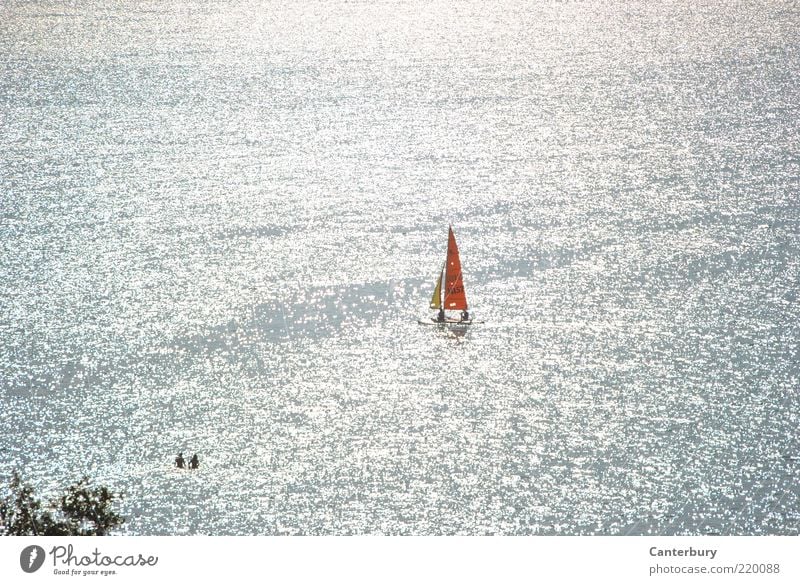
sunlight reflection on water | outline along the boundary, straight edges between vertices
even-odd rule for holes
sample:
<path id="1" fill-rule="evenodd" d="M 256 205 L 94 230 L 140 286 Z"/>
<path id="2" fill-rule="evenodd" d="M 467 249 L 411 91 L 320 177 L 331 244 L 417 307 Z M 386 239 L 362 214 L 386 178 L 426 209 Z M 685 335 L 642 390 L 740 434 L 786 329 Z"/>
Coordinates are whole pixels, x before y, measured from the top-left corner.
<path id="1" fill-rule="evenodd" d="M 0 369 L 0 478 L 16 468 L 48 494 L 85 473 L 123 492 L 129 534 L 755 534 L 798 534 L 798 215 L 796 9 L 735 4 L 719 14 L 713 3 L 660 9 L 646 3 L 460 4 L 315 4 L 262 7 L 249 2 L 72 6 L 53 12 L 48 2 L 7 6 L 0 97 L 5 111 L 1 137 Z M 445 249 L 448 223 L 457 231 L 470 304 L 483 323 L 461 336 L 420 325 Z M 201 470 L 189 474 L 169 467 L 177 451 L 201 453 Z"/>

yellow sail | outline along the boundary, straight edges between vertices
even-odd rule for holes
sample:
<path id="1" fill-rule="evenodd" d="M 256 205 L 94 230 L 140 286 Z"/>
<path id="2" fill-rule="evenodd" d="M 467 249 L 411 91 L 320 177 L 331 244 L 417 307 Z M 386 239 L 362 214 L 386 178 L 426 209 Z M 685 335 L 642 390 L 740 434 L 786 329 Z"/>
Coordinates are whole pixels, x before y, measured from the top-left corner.
<path id="1" fill-rule="evenodd" d="M 430 306 L 431 309 L 437 309 L 441 308 L 441 295 L 442 275 L 441 271 L 438 279 L 431 299 Z"/>

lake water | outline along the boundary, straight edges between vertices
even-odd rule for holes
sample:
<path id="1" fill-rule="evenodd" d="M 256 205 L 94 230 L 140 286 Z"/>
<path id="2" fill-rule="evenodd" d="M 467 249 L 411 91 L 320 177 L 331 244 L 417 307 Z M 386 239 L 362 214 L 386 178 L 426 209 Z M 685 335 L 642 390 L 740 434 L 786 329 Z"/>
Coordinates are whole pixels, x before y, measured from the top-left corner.
<path id="1" fill-rule="evenodd" d="M 84 474 L 126 495 L 119 506 L 131 534 L 800 534 L 800 43 L 800 7 L 794 2 L 442 2 L 172 2 L 2 2 L 0 17 L 0 480 L 16 469 L 44 495 L 54 495 Z M 468 301 L 481 324 L 462 336 L 420 325 L 445 253 L 448 224 L 458 237 Z M 200 453 L 199 471 L 177 471 L 172 463 L 178 451 Z"/>

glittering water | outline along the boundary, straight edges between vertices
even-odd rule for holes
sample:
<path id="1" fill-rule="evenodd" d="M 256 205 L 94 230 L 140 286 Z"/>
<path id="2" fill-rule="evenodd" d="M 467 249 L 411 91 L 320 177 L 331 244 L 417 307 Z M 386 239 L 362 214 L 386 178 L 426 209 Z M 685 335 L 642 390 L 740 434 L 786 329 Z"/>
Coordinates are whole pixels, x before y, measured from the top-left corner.
<path id="1" fill-rule="evenodd" d="M 43 493 L 53 493 L 85 473 L 123 493 L 129 534 L 453 534 L 799 534 L 800 524 L 799 376 L 800 188 L 800 10 L 795 2 L 474 2 L 2 2 L 0 17 L 0 478 L 17 468 Z M 444 255 L 448 223 L 459 238 L 468 297 L 482 324 L 460 337 L 419 325 Z M 181 473 L 170 466 L 178 450 L 200 453 L 201 470 Z"/>

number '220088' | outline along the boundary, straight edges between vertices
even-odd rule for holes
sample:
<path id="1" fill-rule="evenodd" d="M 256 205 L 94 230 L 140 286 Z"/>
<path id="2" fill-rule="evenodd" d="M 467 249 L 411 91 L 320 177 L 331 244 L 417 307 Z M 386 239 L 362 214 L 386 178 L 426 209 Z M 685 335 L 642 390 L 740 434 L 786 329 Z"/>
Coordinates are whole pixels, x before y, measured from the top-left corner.
<path id="1" fill-rule="evenodd" d="M 768 574 L 780 572 L 780 564 L 768 564 L 762 563 L 758 564 L 748 563 L 741 563 L 737 565 L 737 573 L 751 574 L 758 573 L 764 573 Z"/>

